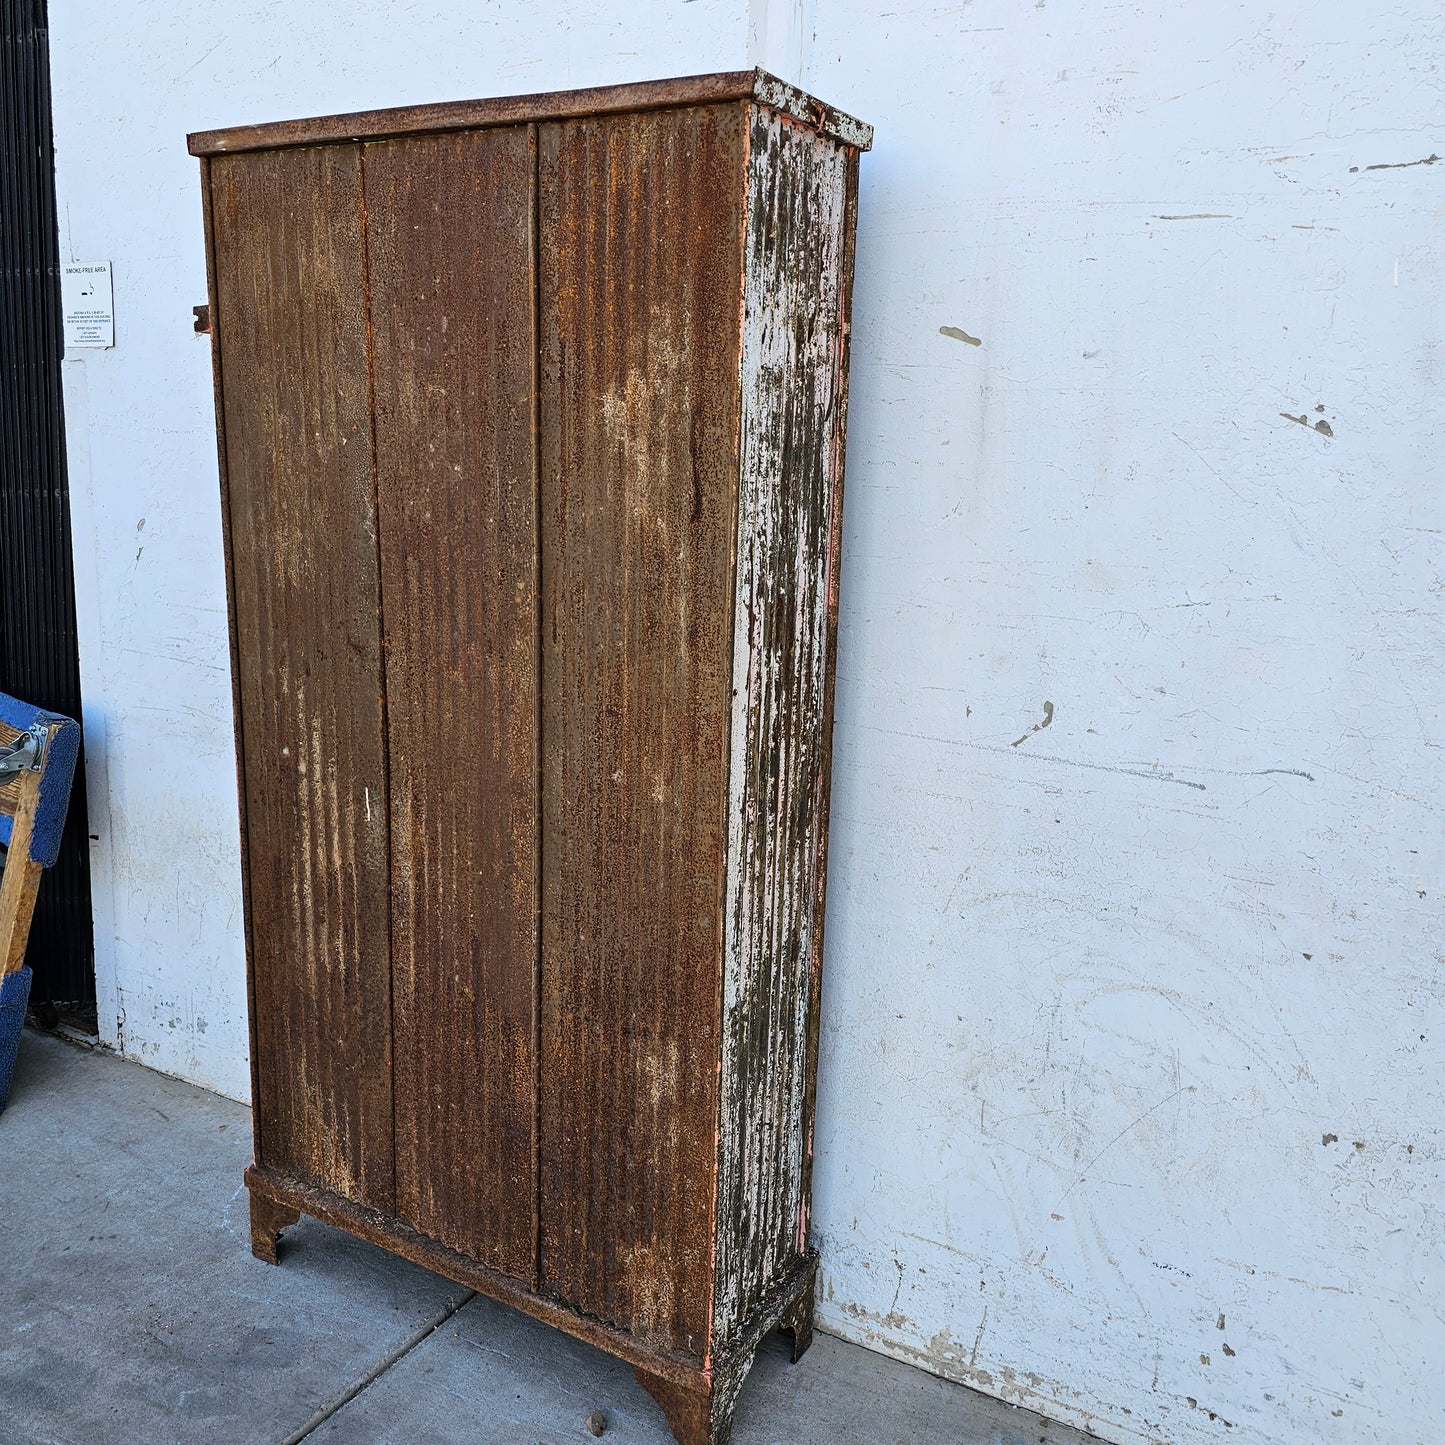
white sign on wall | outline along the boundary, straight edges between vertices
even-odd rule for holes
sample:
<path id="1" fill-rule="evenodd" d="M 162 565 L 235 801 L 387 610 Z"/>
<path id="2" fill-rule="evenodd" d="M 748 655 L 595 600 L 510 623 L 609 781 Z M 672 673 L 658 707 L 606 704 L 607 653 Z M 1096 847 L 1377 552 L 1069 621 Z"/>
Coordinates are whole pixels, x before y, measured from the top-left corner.
<path id="1" fill-rule="evenodd" d="M 62 298 L 64 345 L 67 350 L 78 347 L 109 348 L 114 346 L 114 315 L 111 262 L 107 261 L 73 261 L 62 264 Z"/>

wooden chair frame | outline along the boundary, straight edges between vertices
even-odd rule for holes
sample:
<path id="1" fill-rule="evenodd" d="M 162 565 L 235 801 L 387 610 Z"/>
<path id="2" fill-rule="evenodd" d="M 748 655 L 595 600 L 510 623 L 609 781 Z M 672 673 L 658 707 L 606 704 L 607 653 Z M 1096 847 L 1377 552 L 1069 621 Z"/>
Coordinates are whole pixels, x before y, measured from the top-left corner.
<path id="1" fill-rule="evenodd" d="M 79 728 L 71 719 L 29 708 L 0 693 L 0 748 L 7 748 L 30 732 L 43 739 L 38 769 L 28 766 L 0 782 L 0 841 L 5 847 L 3 871 L 0 875 L 0 979 L 23 967 L 41 874 L 57 857 L 78 748 Z"/>
<path id="2" fill-rule="evenodd" d="M 0 814 L 12 818 L 11 835 L 0 877 L 0 978 L 23 966 L 28 938 L 43 867 L 30 856 L 30 845 L 39 798 L 41 773 L 26 770 L 0 786 Z"/>

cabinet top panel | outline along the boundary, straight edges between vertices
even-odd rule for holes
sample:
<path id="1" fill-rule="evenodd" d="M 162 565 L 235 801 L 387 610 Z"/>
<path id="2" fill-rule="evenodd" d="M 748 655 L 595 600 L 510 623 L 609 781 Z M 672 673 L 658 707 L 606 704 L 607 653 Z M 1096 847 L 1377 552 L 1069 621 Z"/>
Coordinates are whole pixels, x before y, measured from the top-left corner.
<path id="1" fill-rule="evenodd" d="M 871 145 L 873 128 L 763 71 L 749 70 L 567 91 L 419 105 L 251 125 L 193 133 L 187 137 L 189 152 L 202 156 L 320 144 L 382 140 L 394 137 L 746 99 L 786 114 L 851 147 L 866 151 Z"/>

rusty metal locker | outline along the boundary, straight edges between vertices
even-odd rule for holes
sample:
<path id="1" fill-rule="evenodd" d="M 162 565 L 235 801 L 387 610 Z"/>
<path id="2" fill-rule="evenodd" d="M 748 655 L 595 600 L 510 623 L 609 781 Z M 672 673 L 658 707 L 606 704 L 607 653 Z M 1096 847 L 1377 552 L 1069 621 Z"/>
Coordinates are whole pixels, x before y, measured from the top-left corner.
<path id="1" fill-rule="evenodd" d="M 758 71 L 594 90 L 428 106 L 193 134 L 203 178 L 241 790 L 255 1129 L 251 1190 L 253 1250 L 275 1263 L 279 1232 L 304 1210 L 605 1348 L 633 1364 L 683 1442 L 721 1442 L 756 1343 L 780 1322 L 807 1348 L 815 1267 L 808 1225 L 856 179 L 870 129 Z"/>

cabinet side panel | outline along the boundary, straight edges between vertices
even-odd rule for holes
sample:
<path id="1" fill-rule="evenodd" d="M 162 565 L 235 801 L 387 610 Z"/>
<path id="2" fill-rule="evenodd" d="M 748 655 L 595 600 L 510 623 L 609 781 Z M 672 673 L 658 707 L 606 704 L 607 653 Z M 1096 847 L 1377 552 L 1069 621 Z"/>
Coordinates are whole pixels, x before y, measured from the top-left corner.
<path id="1" fill-rule="evenodd" d="M 222 378 L 234 621 L 236 629 L 251 922 L 258 1160 L 276 1171 L 384 1210 L 391 1208 L 393 1182 L 386 774 L 380 677 L 379 600 L 357 147 L 335 147 L 219 157 L 210 166 L 217 314 L 212 318 Z"/>
<path id="2" fill-rule="evenodd" d="M 538 860 L 534 191 L 535 131 L 525 125 L 366 145 L 363 167 L 375 366 L 376 436 L 391 777 L 397 1214 L 419 1231 L 494 1269 L 531 1283 L 535 1266 L 536 967 Z"/>
<path id="3" fill-rule="evenodd" d="M 540 1148 L 541 1274 L 543 1289 L 655 1346 L 703 1355 L 709 1330 L 717 1117 L 718 1017 L 736 476 L 746 108 L 734 104 L 588 119 L 543 127 L 539 184 L 542 318 L 543 954 Z"/>
<path id="4" fill-rule="evenodd" d="M 805 1162 L 810 1149 L 804 1105 L 809 1093 L 814 930 L 821 927 L 814 887 L 825 817 L 831 554 L 842 457 L 834 439 L 841 424 L 845 288 L 842 275 L 849 152 L 835 143 L 760 108 L 752 114 L 742 377 L 742 457 L 738 524 L 725 947 L 715 1329 L 724 1341 L 806 1246 Z"/>
<path id="5" fill-rule="evenodd" d="M 212 359 L 213 399 L 216 425 L 218 466 L 221 488 L 221 514 L 224 563 L 227 586 L 228 635 L 237 780 L 244 933 L 247 968 L 248 1045 L 252 1101 L 260 1098 L 255 1020 L 254 970 L 249 963 L 253 956 L 253 931 L 246 809 L 244 737 L 240 683 L 240 652 L 234 597 L 235 566 L 225 442 L 224 388 L 218 330 L 214 322 L 220 311 L 216 270 L 216 243 L 213 219 L 212 161 L 208 158 L 200 159 L 206 256 L 208 313 Z M 253 1129 L 259 1142 L 259 1113 L 253 1109 Z"/>

